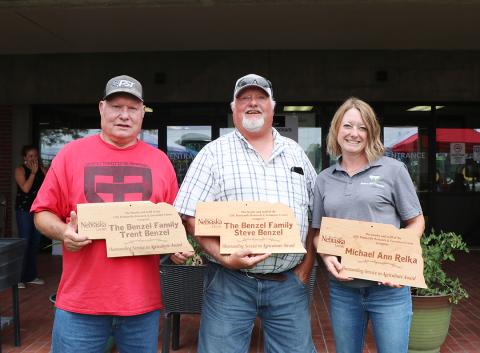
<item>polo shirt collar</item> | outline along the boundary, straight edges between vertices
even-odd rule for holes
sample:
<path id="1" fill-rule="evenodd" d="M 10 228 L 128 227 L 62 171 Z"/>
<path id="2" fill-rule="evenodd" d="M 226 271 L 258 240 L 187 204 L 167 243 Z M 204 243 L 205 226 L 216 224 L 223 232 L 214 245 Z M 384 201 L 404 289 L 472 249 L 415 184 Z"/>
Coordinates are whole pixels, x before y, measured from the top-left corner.
<path id="1" fill-rule="evenodd" d="M 382 156 L 378 158 L 378 159 L 371 163 L 368 163 L 366 167 L 361 170 L 360 172 L 362 172 L 372 167 L 382 166 L 384 163 L 384 157 Z M 346 170 L 341 166 L 341 162 L 342 156 L 341 156 L 339 157 L 338 157 L 337 161 L 332 170 L 332 174 L 333 173 L 336 171 L 341 171 L 346 172 Z"/>

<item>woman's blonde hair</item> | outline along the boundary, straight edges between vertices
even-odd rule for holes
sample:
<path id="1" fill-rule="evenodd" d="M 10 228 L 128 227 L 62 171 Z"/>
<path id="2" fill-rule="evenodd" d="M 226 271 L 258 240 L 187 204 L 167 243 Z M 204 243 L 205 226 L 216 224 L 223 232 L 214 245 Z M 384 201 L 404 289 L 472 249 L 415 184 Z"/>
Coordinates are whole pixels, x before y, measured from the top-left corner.
<path id="1" fill-rule="evenodd" d="M 384 147 L 380 138 L 380 124 L 379 124 L 375 113 L 371 106 L 365 102 L 355 97 L 350 97 L 338 108 L 332 120 L 327 138 L 327 150 L 330 155 L 336 158 L 341 155 L 341 149 L 337 139 L 339 129 L 343 118 L 346 112 L 352 108 L 358 110 L 367 129 L 367 143 L 365 149 L 366 157 L 370 163 L 381 157 L 384 153 Z"/>

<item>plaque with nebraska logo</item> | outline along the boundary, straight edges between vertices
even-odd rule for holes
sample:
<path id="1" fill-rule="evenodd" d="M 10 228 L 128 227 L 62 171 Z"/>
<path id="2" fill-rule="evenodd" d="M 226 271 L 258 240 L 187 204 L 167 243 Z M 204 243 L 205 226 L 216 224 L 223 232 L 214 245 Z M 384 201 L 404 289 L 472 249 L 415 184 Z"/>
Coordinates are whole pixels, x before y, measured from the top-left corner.
<path id="1" fill-rule="evenodd" d="M 317 252 L 325 254 L 340 256 L 343 267 L 341 274 L 354 278 L 358 278 L 383 282 L 389 282 L 422 288 L 426 288 L 423 272 L 423 263 L 422 252 L 419 237 L 407 229 L 398 229 L 392 225 L 369 222 L 323 217 L 319 237 Z"/>
<path id="2" fill-rule="evenodd" d="M 220 254 L 229 254 L 241 250 L 250 250 L 254 253 L 307 253 L 301 241 L 300 232 L 293 210 L 284 204 L 255 201 L 244 202 L 240 201 L 230 201 L 226 202 L 199 202 L 196 207 L 195 224 L 195 236 L 220 236 Z"/>
<path id="3" fill-rule="evenodd" d="M 169 204 L 165 203 L 154 204 L 149 201 L 136 201 L 134 202 L 113 202 L 78 204 L 77 208 L 78 218 L 78 233 L 92 239 L 106 239 L 107 257 L 135 256 L 193 251 L 192 247 L 188 242 L 183 224 L 175 208 Z"/>

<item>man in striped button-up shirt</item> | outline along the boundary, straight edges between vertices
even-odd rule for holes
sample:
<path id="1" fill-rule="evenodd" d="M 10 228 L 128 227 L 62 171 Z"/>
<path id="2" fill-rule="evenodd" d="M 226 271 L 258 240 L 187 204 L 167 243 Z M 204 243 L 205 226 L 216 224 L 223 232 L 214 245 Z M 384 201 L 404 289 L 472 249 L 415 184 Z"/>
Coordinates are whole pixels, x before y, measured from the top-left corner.
<path id="1" fill-rule="evenodd" d="M 194 235 L 194 220 L 196 203 L 200 201 L 264 201 L 285 203 L 294 211 L 300 230 L 300 235 L 308 254 L 255 254 L 246 249 L 229 255 L 219 254 L 219 237 L 197 237 L 199 242 L 211 261 L 208 269 L 200 329 L 198 353 L 213 353 L 248 352 L 251 333 L 256 316 L 261 317 L 264 333 L 265 353 L 306 353 L 315 352 L 311 337 L 308 296 L 305 286 L 314 262 L 314 252 L 308 217 L 313 197 L 313 189 L 316 173 L 301 147 L 295 142 L 280 135 L 272 126 L 275 103 L 273 99 L 271 82 L 260 76 L 251 74 L 237 80 L 231 105 L 236 130 L 204 146 L 192 163 L 183 182 L 174 205 L 182 216 L 190 233 Z"/>

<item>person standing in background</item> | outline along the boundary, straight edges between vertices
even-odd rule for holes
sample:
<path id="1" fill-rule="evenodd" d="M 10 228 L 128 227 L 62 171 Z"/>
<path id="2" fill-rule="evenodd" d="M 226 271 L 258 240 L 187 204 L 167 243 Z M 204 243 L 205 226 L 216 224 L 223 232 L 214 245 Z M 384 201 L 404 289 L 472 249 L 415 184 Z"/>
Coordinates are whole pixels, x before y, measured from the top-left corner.
<path id="1" fill-rule="evenodd" d="M 45 177 L 46 170 L 40 163 L 38 149 L 32 145 L 26 145 L 22 148 L 23 164 L 15 168 L 15 179 L 17 186 L 15 209 L 18 232 L 21 238 L 26 239 L 26 245 L 24 253 L 21 280 L 18 284 L 18 288 L 26 288 L 25 283 L 41 285 L 44 284 L 44 280 L 38 277 L 37 268 L 37 254 L 41 236 L 34 225 L 33 218 L 30 209 L 39 189 Z"/>

